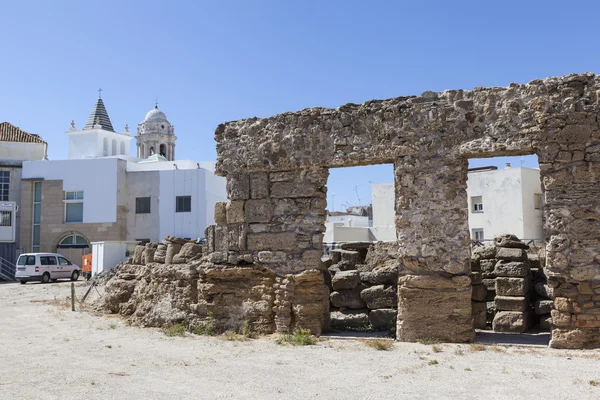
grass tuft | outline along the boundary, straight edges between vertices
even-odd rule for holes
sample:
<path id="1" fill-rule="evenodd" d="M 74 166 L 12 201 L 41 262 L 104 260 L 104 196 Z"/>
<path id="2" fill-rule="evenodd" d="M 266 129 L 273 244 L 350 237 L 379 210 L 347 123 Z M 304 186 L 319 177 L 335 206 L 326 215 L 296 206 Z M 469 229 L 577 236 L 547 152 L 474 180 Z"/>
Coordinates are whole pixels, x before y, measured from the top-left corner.
<path id="1" fill-rule="evenodd" d="M 437 365 L 440 363 L 435 359 L 431 360 L 428 363 L 428 365 Z"/>
<path id="2" fill-rule="evenodd" d="M 432 337 L 428 338 L 426 338 L 418 339 L 417 342 L 421 344 L 428 345 L 430 345 L 442 343 L 440 339 Z"/>
<path id="3" fill-rule="evenodd" d="M 598 383 L 596 380 L 590 380 L 589 383 L 590 385 L 595 387 L 596 385 L 597 387 Z"/>
<path id="4" fill-rule="evenodd" d="M 312 332 L 308 329 L 296 329 L 292 335 L 288 334 L 280 336 L 275 340 L 275 344 L 281 345 L 290 344 L 295 346 L 314 345 L 316 342 L 316 338 L 310 334 Z"/>
<path id="5" fill-rule="evenodd" d="M 481 344 L 470 344 L 470 348 L 471 352 L 482 351 L 483 351 L 487 350 L 486 346 L 485 346 Z"/>
<path id="6" fill-rule="evenodd" d="M 212 312 L 208 312 L 208 316 L 206 321 L 202 322 L 195 326 L 194 331 L 195 335 L 213 336 L 216 334 L 215 323 L 214 317 Z"/>
<path id="7" fill-rule="evenodd" d="M 385 351 L 390 350 L 394 347 L 394 343 L 392 340 L 386 339 L 369 339 L 367 340 L 363 340 L 363 342 L 366 346 L 379 350 Z"/>
<path id="8" fill-rule="evenodd" d="M 442 350 L 440 346 L 434 345 L 432 346 L 432 350 L 434 353 L 438 353 L 442 352 Z"/>
<path id="9" fill-rule="evenodd" d="M 234 332 L 230 331 L 226 331 L 223 335 L 220 336 L 221 339 L 228 341 L 247 341 L 248 339 L 246 336 L 238 334 Z"/>
<path id="10" fill-rule="evenodd" d="M 164 334 L 169 337 L 184 336 L 186 332 L 186 328 L 184 323 L 182 320 L 182 322 L 176 325 L 171 326 L 163 330 Z"/>

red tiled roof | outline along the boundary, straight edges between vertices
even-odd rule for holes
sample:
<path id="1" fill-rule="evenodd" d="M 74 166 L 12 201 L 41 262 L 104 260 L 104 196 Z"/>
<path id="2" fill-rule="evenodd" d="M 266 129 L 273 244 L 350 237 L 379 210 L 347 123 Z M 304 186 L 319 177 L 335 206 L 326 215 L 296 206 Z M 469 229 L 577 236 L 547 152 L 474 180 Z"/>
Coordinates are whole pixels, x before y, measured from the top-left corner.
<path id="1" fill-rule="evenodd" d="M 29 133 L 13 125 L 8 122 L 2 122 L 0 125 L 0 141 L 18 142 L 25 143 L 38 143 L 47 144 L 39 135 Z"/>

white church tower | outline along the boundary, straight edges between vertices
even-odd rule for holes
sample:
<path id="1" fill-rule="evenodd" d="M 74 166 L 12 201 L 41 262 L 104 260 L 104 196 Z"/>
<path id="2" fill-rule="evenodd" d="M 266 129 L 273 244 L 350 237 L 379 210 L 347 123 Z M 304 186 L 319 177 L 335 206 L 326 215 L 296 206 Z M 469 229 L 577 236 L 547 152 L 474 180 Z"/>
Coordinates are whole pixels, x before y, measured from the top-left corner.
<path id="1" fill-rule="evenodd" d="M 144 120 L 138 124 L 138 135 L 136 136 L 137 148 L 137 158 L 147 158 L 153 155 L 157 155 L 165 158 L 169 161 L 175 160 L 175 142 L 177 138 L 174 135 L 174 126 L 170 124 L 163 112 L 158 109 L 158 104 L 154 108 L 147 113 Z"/>
<path id="2" fill-rule="evenodd" d="M 74 121 L 71 122 L 71 128 L 66 132 L 69 137 L 68 142 L 68 159 L 80 159 L 104 157 L 117 156 L 129 156 L 130 152 L 130 138 L 127 125 L 123 134 L 115 132 L 105 107 L 102 99 L 99 94 L 97 102 L 93 108 L 89 117 L 83 129 L 76 129 Z"/>

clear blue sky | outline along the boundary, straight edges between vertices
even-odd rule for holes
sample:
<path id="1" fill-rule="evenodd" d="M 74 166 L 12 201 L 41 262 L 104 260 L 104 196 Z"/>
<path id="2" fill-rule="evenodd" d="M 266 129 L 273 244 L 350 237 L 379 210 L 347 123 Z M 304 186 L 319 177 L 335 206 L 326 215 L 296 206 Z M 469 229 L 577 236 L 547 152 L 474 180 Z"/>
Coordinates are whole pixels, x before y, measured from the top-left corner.
<path id="1" fill-rule="evenodd" d="M 0 118 L 48 140 L 50 159 L 67 158 L 66 131 L 72 118 L 80 128 L 86 121 L 101 86 L 107 110 L 116 129 L 122 131 L 126 122 L 134 130 L 158 97 L 159 105 L 176 128 L 178 159 L 215 160 L 213 131 L 220 122 L 255 116 L 263 117 L 286 111 L 315 106 L 335 107 L 349 102 L 360 103 L 370 99 L 419 94 L 424 91 L 485 86 L 505 86 L 512 82 L 525 83 L 533 79 L 576 72 L 599 72 L 600 55 L 597 28 L 600 3 L 596 1 L 337 1 L 224 1 L 50 1 L 4 0 L 0 7 L 0 47 L 3 51 L 0 66 Z M 368 181 L 392 180 L 390 168 L 371 174 L 333 169 L 330 193 L 336 193 L 336 203 L 356 203 L 355 185 L 368 186 Z"/>

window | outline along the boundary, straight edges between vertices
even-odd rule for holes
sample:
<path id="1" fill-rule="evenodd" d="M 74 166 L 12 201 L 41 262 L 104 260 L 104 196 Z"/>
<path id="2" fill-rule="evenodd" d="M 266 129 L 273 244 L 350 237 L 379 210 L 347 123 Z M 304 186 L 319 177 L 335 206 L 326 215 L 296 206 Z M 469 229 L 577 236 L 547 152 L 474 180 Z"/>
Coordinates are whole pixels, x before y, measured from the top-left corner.
<path id="1" fill-rule="evenodd" d="M 543 208 L 543 201 L 542 194 L 537 193 L 535 194 L 534 195 L 534 208 L 540 210 Z"/>
<path id="2" fill-rule="evenodd" d="M 12 225 L 12 211 L 0 211 L 0 227 L 11 227 Z"/>
<path id="3" fill-rule="evenodd" d="M 121 155 L 125 155 L 125 144 L 124 142 L 120 142 L 120 153 Z"/>
<path id="4" fill-rule="evenodd" d="M 23 255 L 21 256 L 20 256 L 16 264 L 21 266 L 24 265 L 35 265 L 35 256 L 31 255 L 26 255 L 28 256 Z"/>
<path id="5" fill-rule="evenodd" d="M 103 140 L 103 154 L 104 156 L 108 156 L 108 140 L 109 139 L 105 138 Z"/>
<path id="6" fill-rule="evenodd" d="M 79 223 L 83 222 L 83 205 L 84 191 L 66 191 L 64 196 L 65 210 L 65 223 Z"/>
<path id="7" fill-rule="evenodd" d="M 112 142 L 112 154 L 110 155 L 117 155 L 117 143 L 116 139 L 113 139 Z"/>
<path id="8" fill-rule="evenodd" d="M 482 212 L 483 212 L 483 209 L 482 196 L 475 196 L 471 198 L 472 210 L 473 213 Z"/>
<path id="9" fill-rule="evenodd" d="M 65 258 L 63 257 L 58 257 L 59 265 L 66 266 L 71 265 L 71 262 Z"/>
<path id="10" fill-rule="evenodd" d="M 10 171 L 0 171 L 0 201 L 9 201 L 9 193 L 10 175 Z"/>
<path id="11" fill-rule="evenodd" d="M 40 260 L 41 265 L 57 265 L 56 257 L 52 256 L 42 256 L 41 255 Z"/>
<path id="12" fill-rule="evenodd" d="M 58 246 L 60 248 L 75 248 L 88 247 L 88 244 L 86 239 L 79 235 L 75 234 L 73 235 L 69 235 L 62 239 Z"/>
<path id="13" fill-rule="evenodd" d="M 191 212 L 191 196 L 177 196 L 176 199 L 176 212 Z"/>
<path id="14" fill-rule="evenodd" d="M 472 240 L 477 241 L 483 241 L 484 239 L 484 233 L 483 229 L 472 229 Z"/>
<path id="15" fill-rule="evenodd" d="M 160 148 L 160 154 L 161 156 L 165 157 L 167 156 L 166 151 L 166 145 L 164 144 L 160 144 L 159 150 Z"/>
<path id="16" fill-rule="evenodd" d="M 150 197 L 138 197 L 140 198 L 136 198 L 136 214 L 142 214 L 149 213 L 151 212 L 151 208 Z"/>
<path id="17" fill-rule="evenodd" d="M 32 252 L 39 252 L 40 248 L 40 234 L 41 212 L 42 190 L 42 182 L 34 182 L 33 205 L 33 211 L 32 234 Z"/>

